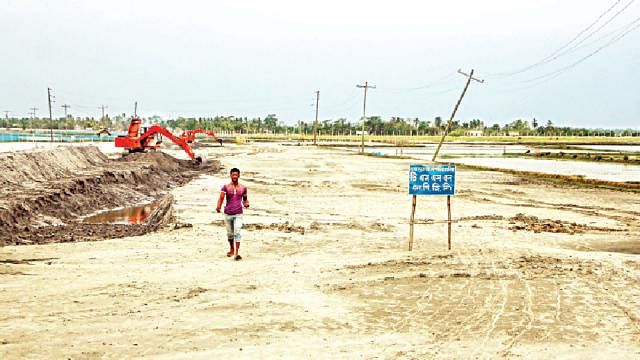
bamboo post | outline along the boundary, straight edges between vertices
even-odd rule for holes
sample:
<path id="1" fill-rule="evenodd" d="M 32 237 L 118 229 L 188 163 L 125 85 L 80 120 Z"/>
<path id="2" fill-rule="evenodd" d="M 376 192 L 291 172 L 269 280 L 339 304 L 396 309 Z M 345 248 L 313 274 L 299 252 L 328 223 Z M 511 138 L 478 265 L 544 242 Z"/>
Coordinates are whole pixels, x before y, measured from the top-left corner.
<path id="1" fill-rule="evenodd" d="M 416 205 L 416 195 L 413 195 L 412 200 L 412 210 L 410 220 L 410 230 L 409 247 L 409 251 L 412 251 L 413 240 L 414 230 L 414 220 Z"/>
<path id="2" fill-rule="evenodd" d="M 448 217 L 448 250 L 451 250 L 451 229 L 452 225 L 451 216 L 451 196 L 449 195 L 447 195 L 447 199 Z"/>

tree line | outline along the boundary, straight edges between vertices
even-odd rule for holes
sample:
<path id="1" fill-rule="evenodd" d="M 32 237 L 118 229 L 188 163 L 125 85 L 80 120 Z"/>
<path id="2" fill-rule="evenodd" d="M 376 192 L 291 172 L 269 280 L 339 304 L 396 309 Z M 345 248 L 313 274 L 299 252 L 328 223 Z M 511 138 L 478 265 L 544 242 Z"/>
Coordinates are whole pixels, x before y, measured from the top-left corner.
<path id="1" fill-rule="evenodd" d="M 275 114 L 270 114 L 263 118 L 257 117 L 216 116 L 212 117 L 180 117 L 165 120 L 156 115 L 146 118 L 144 122 L 157 124 L 172 129 L 203 129 L 218 132 L 249 134 L 265 133 L 278 134 L 314 134 L 314 127 L 319 135 L 350 135 L 361 134 L 362 122 L 351 122 L 344 118 L 334 120 L 308 121 L 299 121 L 295 124 L 286 124 L 279 120 Z M 519 119 L 504 125 L 495 123 L 489 126 L 479 119 L 464 121 L 456 120 L 452 122 L 448 133 L 452 136 L 614 136 L 640 136 L 640 131 L 629 129 L 601 129 L 562 127 L 556 126 L 549 120 L 542 124 L 534 118 L 530 121 Z M 108 116 L 98 119 L 91 117 L 76 117 L 58 118 L 51 121 L 47 118 L 0 118 L 0 128 L 39 129 L 96 130 L 108 129 L 114 132 L 126 131 L 131 119 L 123 114 L 112 117 Z M 432 120 L 421 120 L 417 118 L 392 117 L 385 120 L 378 116 L 367 117 L 364 128 L 367 133 L 373 135 L 430 136 L 442 135 L 447 121 L 438 116 Z"/>

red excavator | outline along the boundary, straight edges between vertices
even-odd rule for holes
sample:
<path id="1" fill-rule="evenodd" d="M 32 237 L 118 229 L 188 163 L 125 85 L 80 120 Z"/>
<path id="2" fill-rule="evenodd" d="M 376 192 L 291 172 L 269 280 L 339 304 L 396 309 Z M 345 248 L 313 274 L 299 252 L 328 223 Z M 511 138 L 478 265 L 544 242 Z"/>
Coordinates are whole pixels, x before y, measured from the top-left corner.
<path id="1" fill-rule="evenodd" d="M 115 138 L 115 146 L 127 149 L 129 153 L 136 152 L 143 152 L 149 149 L 157 149 L 160 145 L 162 141 L 162 135 L 168 138 L 173 142 L 181 147 L 188 155 L 192 159 L 199 163 L 203 161 L 200 157 L 196 158 L 189 144 L 194 140 L 198 130 L 192 130 L 193 134 L 188 136 L 183 133 L 180 137 L 176 137 L 166 129 L 157 125 L 153 125 L 147 128 L 142 126 L 142 120 L 138 117 L 133 117 L 130 123 L 127 135 L 120 135 Z M 210 133 L 215 139 L 221 142 L 211 131 Z"/>

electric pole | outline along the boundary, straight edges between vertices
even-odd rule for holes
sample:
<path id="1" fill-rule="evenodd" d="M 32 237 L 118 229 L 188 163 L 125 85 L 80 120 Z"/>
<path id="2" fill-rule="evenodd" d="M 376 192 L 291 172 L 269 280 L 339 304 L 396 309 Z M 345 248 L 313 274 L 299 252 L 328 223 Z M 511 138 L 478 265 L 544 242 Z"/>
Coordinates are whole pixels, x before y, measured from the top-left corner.
<path id="1" fill-rule="evenodd" d="M 376 87 L 372 85 L 368 85 L 367 81 L 366 80 L 364 85 L 355 85 L 359 88 L 364 88 L 364 99 L 363 112 L 361 142 L 361 153 L 364 153 L 364 134 L 365 130 L 366 114 L 366 100 L 368 87 L 369 88 L 375 89 Z"/>
<path id="2" fill-rule="evenodd" d="M 316 145 L 317 145 L 317 136 L 318 116 L 318 111 L 319 97 L 320 91 L 316 91 L 316 109 L 315 114 L 314 131 L 314 135 L 313 144 Z"/>
<path id="3" fill-rule="evenodd" d="M 64 108 L 65 118 L 66 120 L 67 116 L 68 118 L 67 111 L 71 106 L 67 104 L 64 104 L 60 107 Z"/>
<path id="4" fill-rule="evenodd" d="M 105 108 L 108 108 L 108 106 L 100 105 L 102 106 L 98 109 L 101 109 L 102 113 L 102 116 L 100 121 L 101 123 L 101 127 L 103 123 L 104 125 L 104 120 L 105 116 L 104 112 Z"/>
<path id="5" fill-rule="evenodd" d="M 482 83 L 485 81 L 473 77 L 474 72 L 473 68 L 470 73 L 471 74 L 466 74 L 459 69 L 457 72 L 467 77 L 467 81 L 463 90 L 448 121 L 441 139 L 432 159 L 432 162 L 435 162 L 437 156 L 445 138 L 450 128 L 453 119 L 461 102 L 461 101 L 464 96 L 471 81 L 472 80 Z"/>
<path id="6" fill-rule="evenodd" d="M 33 124 L 33 120 L 35 119 L 36 115 L 36 110 L 40 110 L 38 108 L 34 107 L 30 108 L 28 108 L 32 111 L 30 113 L 32 121 L 30 123 L 31 127 L 29 128 L 32 128 Z"/>
<path id="7" fill-rule="evenodd" d="M 52 101 L 52 97 L 51 93 L 52 89 L 51 88 L 47 88 L 48 94 L 48 106 L 49 110 L 50 128 L 50 141 L 53 142 L 53 128 L 52 111 L 52 107 L 51 105 Z"/>
<path id="8" fill-rule="evenodd" d="M 105 115 L 104 116 L 104 111 L 106 107 L 107 109 L 107 106 L 101 105 L 100 110 L 101 108 L 102 114 L 101 120 L 103 120 Z"/>
<path id="9" fill-rule="evenodd" d="M 66 127 L 68 118 L 67 111 L 71 106 L 67 104 L 63 104 L 62 107 L 64 109 L 65 118 L 64 125 L 66 131 Z"/>

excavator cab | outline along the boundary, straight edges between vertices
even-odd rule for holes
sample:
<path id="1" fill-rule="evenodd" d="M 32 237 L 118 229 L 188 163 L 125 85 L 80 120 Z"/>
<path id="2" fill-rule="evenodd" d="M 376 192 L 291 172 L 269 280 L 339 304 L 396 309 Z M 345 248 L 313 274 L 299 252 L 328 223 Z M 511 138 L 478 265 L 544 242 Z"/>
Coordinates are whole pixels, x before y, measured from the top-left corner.
<path id="1" fill-rule="evenodd" d="M 127 138 L 135 138 L 139 136 L 139 131 L 143 120 L 137 117 L 133 117 L 131 121 L 128 130 Z M 143 130 L 143 134 L 145 131 L 147 130 Z"/>

